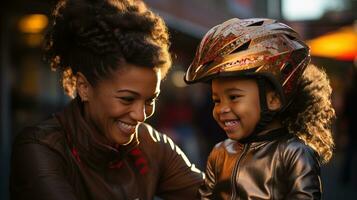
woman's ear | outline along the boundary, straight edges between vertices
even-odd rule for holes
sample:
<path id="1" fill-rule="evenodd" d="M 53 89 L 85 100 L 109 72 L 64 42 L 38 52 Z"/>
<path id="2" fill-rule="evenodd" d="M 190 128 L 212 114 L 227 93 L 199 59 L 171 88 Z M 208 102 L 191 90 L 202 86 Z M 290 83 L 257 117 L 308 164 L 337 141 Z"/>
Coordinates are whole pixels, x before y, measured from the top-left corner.
<path id="1" fill-rule="evenodd" d="M 280 109 L 282 105 L 281 106 L 281 101 L 280 96 L 274 91 L 272 90 L 267 92 L 267 105 L 269 110 L 275 111 Z"/>
<path id="2" fill-rule="evenodd" d="M 92 92 L 92 88 L 85 76 L 81 73 L 79 71 L 76 75 L 76 86 L 77 92 L 80 97 L 82 102 L 88 101 L 89 98 Z"/>

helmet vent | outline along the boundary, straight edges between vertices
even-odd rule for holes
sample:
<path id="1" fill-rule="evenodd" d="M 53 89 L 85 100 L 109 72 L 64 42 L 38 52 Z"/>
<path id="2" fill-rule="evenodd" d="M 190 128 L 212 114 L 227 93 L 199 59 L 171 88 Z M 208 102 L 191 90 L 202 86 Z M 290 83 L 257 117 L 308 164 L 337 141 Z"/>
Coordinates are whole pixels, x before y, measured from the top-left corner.
<path id="1" fill-rule="evenodd" d="M 256 22 L 247 26 L 247 27 L 256 26 L 260 26 L 265 22 L 263 21 L 260 21 Z"/>
<path id="2" fill-rule="evenodd" d="M 292 70 L 293 69 L 293 65 L 291 63 L 287 62 L 284 66 L 282 70 L 282 73 L 286 75 L 289 74 Z"/>
<path id="3" fill-rule="evenodd" d="M 291 40 L 295 40 L 296 38 L 296 37 L 286 34 L 284 35 Z"/>
<path id="4" fill-rule="evenodd" d="M 240 52 L 241 51 L 247 50 L 248 49 L 251 42 L 251 40 L 249 40 L 249 41 L 240 46 L 233 51 L 232 50 L 231 54 Z"/>
<path id="5" fill-rule="evenodd" d="M 201 65 L 203 66 L 208 66 L 214 62 L 214 60 L 212 60 L 207 62 L 203 64 Z"/>

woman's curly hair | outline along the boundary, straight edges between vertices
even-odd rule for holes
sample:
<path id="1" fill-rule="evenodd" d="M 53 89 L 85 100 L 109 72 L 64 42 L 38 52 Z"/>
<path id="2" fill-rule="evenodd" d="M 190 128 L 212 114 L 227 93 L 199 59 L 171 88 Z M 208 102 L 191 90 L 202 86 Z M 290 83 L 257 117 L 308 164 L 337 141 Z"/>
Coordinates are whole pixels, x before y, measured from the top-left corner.
<path id="1" fill-rule="evenodd" d="M 53 70 L 59 70 L 62 74 L 62 83 L 65 90 L 68 95 L 74 97 L 75 93 L 76 73 L 81 72 L 93 86 L 99 80 L 108 77 L 116 70 L 128 63 L 144 67 L 154 68 L 155 70 L 160 69 L 161 75 L 164 78 L 171 65 L 171 60 L 169 52 L 169 37 L 166 25 L 163 22 L 162 18 L 150 11 L 141 0 L 60 0 L 53 13 L 54 22 L 46 36 L 45 43 L 45 59 L 49 61 Z"/>
<path id="2" fill-rule="evenodd" d="M 331 96 L 332 90 L 330 86 L 328 78 L 326 74 L 322 69 L 310 64 L 304 72 L 298 85 L 297 94 L 291 105 L 282 114 L 283 124 L 288 128 L 290 132 L 294 133 L 308 145 L 312 148 L 319 154 L 320 160 L 324 163 L 328 162 L 332 156 L 334 146 L 334 142 L 331 133 L 332 122 L 335 117 L 335 112 L 331 103 Z"/>

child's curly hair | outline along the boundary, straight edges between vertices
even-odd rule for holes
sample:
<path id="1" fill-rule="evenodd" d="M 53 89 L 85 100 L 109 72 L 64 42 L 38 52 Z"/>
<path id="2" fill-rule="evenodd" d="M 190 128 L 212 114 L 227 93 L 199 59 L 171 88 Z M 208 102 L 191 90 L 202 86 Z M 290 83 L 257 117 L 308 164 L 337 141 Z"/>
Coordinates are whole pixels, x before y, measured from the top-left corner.
<path id="1" fill-rule="evenodd" d="M 290 132 L 294 133 L 308 145 L 312 148 L 319 154 L 320 160 L 324 163 L 328 162 L 332 156 L 334 146 L 334 142 L 331 133 L 331 128 L 332 122 L 335 117 L 335 112 L 331 103 L 331 96 L 332 90 L 330 86 L 328 78 L 326 74 L 322 69 L 310 64 L 304 72 L 298 85 L 297 94 L 292 103 L 284 113 L 282 113 L 283 124 L 288 128 Z"/>
<path id="2" fill-rule="evenodd" d="M 165 76 L 171 65 L 171 60 L 169 52 L 169 37 L 167 28 L 162 19 L 162 18 L 150 11 L 141 0 L 60 0 L 53 13 L 54 22 L 46 36 L 45 49 L 45 59 L 50 62 L 52 70 L 59 70 L 62 74 L 62 83 L 65 90 L 68 95 L 74 97 L 77 71 L 83 73 L 89 82 L 94 85 L 101 79 L 110 76 L 114 71 L 128 63 L 144 67 L 154 68 L 155 70 L 160 69 L 162 78 Z"/>

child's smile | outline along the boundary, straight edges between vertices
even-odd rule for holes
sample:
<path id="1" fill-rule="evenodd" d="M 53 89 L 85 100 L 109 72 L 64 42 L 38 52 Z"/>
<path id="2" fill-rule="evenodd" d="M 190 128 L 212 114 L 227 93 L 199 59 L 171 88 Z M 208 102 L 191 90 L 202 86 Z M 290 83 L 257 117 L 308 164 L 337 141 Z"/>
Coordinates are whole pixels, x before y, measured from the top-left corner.
<path id="1" fill-rule="evenodd" d="M 231 132 L 235 130 L 239 125 L 239 121 L 237 120 L 227 120 L 229 121 L 224 121 L 224 130 L 227 132 Z"/>

